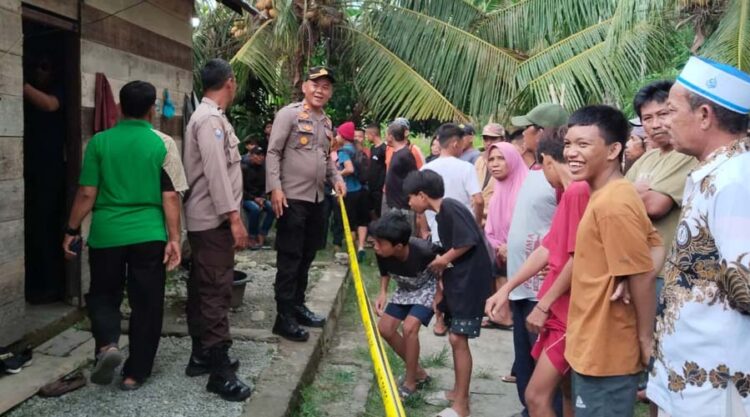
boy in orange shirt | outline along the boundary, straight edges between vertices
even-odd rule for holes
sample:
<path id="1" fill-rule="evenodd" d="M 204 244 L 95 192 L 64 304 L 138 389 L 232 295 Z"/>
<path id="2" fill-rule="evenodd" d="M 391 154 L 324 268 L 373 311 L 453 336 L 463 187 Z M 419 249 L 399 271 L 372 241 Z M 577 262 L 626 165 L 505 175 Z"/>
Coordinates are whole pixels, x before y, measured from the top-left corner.
<path id="1" fill-rule="evenodd" d="M 590 201 L 578 227 L 572 276 L 565 356 L 572 369 L 573 394 L 576 417 L 617 417 L 632 416 L 640 373 L 651 357 L 655 311 L 655 277 L 661 266 L 654 259 L 664 259 L 664 251 L 661 239 L 651 223 L 642 201 L 633 185 L 623 177 L 620 169 L 623 150 L 630 131 L 627 119 L 618 109 L 604 105 L 582 107 L 570 116 L 565 144 L 565 155 L 574 180 L 588 182 L 591 192 Z M 618 282 L 626 279 L 632 302 L 612 301 Z"/>

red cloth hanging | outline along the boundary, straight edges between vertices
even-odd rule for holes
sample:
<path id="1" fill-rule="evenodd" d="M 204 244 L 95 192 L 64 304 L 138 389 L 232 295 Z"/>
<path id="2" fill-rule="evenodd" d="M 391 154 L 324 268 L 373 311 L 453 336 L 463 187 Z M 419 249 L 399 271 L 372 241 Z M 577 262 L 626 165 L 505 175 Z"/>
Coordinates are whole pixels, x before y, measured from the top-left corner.
<path id="1" fill-rule="evenodd" d="M 114 126 L 117 120 L 118 114 L 118 109 L 113 96 L 110 85 L 106 77 L 103 73 L 96 73 L 95 92 L 94 123 L 94 134 Z"/>

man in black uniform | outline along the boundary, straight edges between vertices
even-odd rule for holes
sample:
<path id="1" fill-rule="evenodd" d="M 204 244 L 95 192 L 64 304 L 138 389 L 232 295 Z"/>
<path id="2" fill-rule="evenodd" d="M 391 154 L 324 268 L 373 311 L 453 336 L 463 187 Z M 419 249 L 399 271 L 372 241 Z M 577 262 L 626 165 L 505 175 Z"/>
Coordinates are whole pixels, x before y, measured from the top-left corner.
<path id="1" fill-rule="evenodd" d="M 277 306 L 277 317 L 273 329 L 274 333 L 293 341 L 306 341 L 309 337 L 308 331 L 299 326 L 323 327 L 325 319 L 314 314 L 305 306 L 305 292 L 307 288 L 309 270 L 317 251 L 325 246 L 324 213 L 323 207 L 325 183 L 332 183 L 338 195 L 345 196 L 346 188 L 330 156 L 330 146 L 334 135 L 331 121 L 324 112 L 324 107 L 332 96 L 334 79 L 330 69 L 323 67 L 314 67 L 309 70 L 303 86 L 304 100 L 284 107 L 276 114 L 269 141 L 266 162 L 266 191 L 270 193 L 273 209 L 278 221 L 276 244 L 278 270 L 274 287 Z"/>

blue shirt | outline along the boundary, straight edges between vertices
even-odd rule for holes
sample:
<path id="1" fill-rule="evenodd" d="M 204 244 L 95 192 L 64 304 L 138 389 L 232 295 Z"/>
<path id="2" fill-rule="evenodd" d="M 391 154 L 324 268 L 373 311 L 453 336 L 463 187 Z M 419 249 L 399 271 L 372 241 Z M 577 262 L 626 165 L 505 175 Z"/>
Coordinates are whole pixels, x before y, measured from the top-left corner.
<path id="1" fill-rule="evenodd" d="M 338 158 L 337 167 L 340 172 L 344 167 L 344 162 L 351 161 L 356 153 L 356 149 L 352 143 L 347 143 L 337 151 Z M 354 173 L 343 177 L 348 193 L 359 191 L 363 188 L 362 185 L 357 176 L 359 173 Z"/>

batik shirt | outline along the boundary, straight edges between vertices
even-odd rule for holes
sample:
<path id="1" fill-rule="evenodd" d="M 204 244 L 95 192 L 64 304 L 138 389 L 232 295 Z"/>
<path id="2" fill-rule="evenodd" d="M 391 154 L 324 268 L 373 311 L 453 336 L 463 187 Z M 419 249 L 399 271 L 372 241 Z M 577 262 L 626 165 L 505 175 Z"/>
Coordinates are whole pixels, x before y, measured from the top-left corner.
<path id="1" fill-rule="evenodd" d="M 750 415 L 750 305 L 750 171 L 750 139 L 744 138 L 717 150 L 689 174 L 685 188 L 682 212 L 665 270 L 665 287 L 662 293 L 657 318 L 654 365 L 648 385 L 648 397 L 672 416 L 735 416 Z"/>

